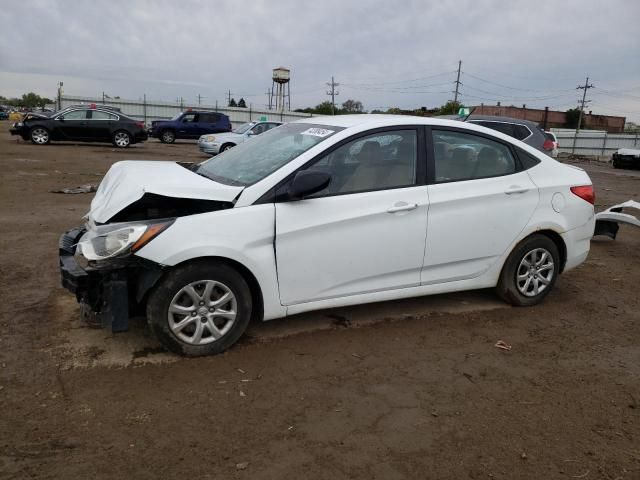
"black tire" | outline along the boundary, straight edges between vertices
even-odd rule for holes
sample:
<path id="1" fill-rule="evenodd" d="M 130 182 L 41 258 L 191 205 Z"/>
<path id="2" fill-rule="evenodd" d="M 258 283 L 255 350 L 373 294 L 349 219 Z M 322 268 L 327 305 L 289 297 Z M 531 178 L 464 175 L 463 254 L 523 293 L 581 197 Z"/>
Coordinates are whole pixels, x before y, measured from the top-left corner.
<path id="1" fill-rule="evenodd" d="M 30 129 L 29 133 L 29 137 L 32 143 L 39 145 L 47 145 L 50 141 L 50 133 L 45 127 L 39 126 L 35 126 Z"/>
<path id="2" fill-rule="evenodd" d="M 161 132 L 160 137 L 161 142 L 164 143 L 171 144 L 175 142 L 176 136 L 174 131 L 172 130 L 165 130 Z"/>
<path id="3" fill-rule="evenodd" d="M 220 149 L 220 153 L 221 153 L 234 147 L 235 145 L 236 144 L 228 143 L 226 144 L 224 144 Z"/>
<path id="4" fill-rule="evenodd" d="M 147 301 L 147 319 L 151 329 L 164 346 L 171 351 L 181 355 L 193 357 L 217 354 L 223 352 L 231 346 L 241 337 L 250 321 L 252 310 L 252 298 L 249 286 L 241 274 L 223 262 L 202 260 L 193 262 L 177 267 L 166 275 L 154 288 Z M 210 343 L 196 345 L 178 337 L 185 329 L 189 335 L 188 329 L 194 330 L 199 322 L 204 323 L 206 313 L 197 313 L 192 321 L 188 314 L 172 314 L 168 310 L 174 300 L 184 288 L 191 284 L 195 285 L 196 290 L 210 280 L 217 282 L 228 289 L 234 296 L 236 315 L 235 320 L 220 338 L 213 340 L 213 334 L 202 338 Z M 174 321 L 178 315 L 178 322 L 189 319 L 190 323 L 177 334 L 170 328 L 170 316 Z M 207 310 L 206 306 L 202 307 L 195 306 L 195 301 L 190 308 Z"/>
<path id="5" fill-rule="evenodd" d="M 496 290 L 499 296 L 508 303 L 515 306 L 530 306 L 541 302 L 553 288 L 557 279 L 560 268 L 560 258 L 557 245 L 548 237 L 541 234 L 533 234 L 523 240 L 516 246 L 507 259 L 503 267 Z M 535 250 L 545 251 L 551 256 L 553 267 L 552 273 L 548 275 L 549 269 L 545 269 L 540 272 L 531 271 L 520 263 Z M 529 284 L 526 278 L 519 280 L 524 283 L 519 288 L 517 276 L 519 273 L 532 277 Z M 525 292 L 529 287 L 533 290 L 526 295 L 520 289 L 526 285 Z M 536 295 L 535 288 L 542 288 Z M 548 284 L 543 284 L 542 280 L 548 281 Z M 541 287 L 535 287 L 536 283 Z"/>
<path id="6" fill-rule="evenodd" d="M 113 145 L 119 148 L 126 148 L 130 146 L 132 142 L 132 138 L 128 131 L 123 130 L 119 130 L 113 133 L 112 141 Z"/>
<path id="7" fill-rule="evenodd" d="M 620 167 L 618 162 L 617 159 L 614 158 L 612 161 L 612 166 L 614 169 L 618 169 Z"/>

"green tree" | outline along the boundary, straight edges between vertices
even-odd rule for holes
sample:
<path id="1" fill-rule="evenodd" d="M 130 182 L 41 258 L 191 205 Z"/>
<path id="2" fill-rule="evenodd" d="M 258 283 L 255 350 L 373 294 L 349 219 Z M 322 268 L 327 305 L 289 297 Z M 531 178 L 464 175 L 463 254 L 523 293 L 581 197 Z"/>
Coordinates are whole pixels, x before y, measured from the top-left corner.
<path id="1" fill-rule="evenodd" d="M 439 109 L 438 112 L 439 115 L 448 115 L 457 114 L 460 108 L 465 106 L 458 102 L 453 101 L 449 101 Z"/>
<path id="2" fill-rule="evenodd" d="M 231 98 L 231 99 L 228 105 L 230 107 L 236 107 L 238 106 L 234 98 Z"/>
<path id="3" fill-rule="evenodd" d="M 580 109 L 576 108 L 566 110 L 565 115 L 565 128 L 570 128 L 574 129 L 577 128 L 580 114 Z"/>
<path id="4" fill-rule="evenodd" d="M 349 99 L 342 103 L 342 113 L 363 113 L 363 106 L 362 102 L 350 99 Z"/>
<path id="5" fill-rule="evenodd" d="M 330 115 L 333 113 L 332 110 L 332 103 L 329 101 L 324 101 L 313 108 L 311 113 L 313 113 L 321 115 Z M 339 113 L 339 109 L 336 108 L 336 114 Z"/>
<path id="6" fill-rule="evenodd" d="M 246 103 L 243 97 L 238 101 L 238 105 L 236 105 L 240 108 L 246 108 Z"/>

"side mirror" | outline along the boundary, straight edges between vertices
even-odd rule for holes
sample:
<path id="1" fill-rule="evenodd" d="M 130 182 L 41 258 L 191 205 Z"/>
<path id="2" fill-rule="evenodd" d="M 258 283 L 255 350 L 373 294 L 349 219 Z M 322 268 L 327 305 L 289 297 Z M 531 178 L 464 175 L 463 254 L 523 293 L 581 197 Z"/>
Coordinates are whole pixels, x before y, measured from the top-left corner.
<path id="1" fill-rule="evenodd" d="M 287 190 L 287 195 L 290 200 L 298 200 L 322 190 L 328 186 L 331 180 L 331 176 L 325 172 L 309 170 L 298 171 Z"/>
<path id="2" fill-rule="evenodd" d="M 62 116 L 58 116 L 60 117 L 56 117 L 55 120 L 62 121 L 64 121 L 64 117 Z"/>

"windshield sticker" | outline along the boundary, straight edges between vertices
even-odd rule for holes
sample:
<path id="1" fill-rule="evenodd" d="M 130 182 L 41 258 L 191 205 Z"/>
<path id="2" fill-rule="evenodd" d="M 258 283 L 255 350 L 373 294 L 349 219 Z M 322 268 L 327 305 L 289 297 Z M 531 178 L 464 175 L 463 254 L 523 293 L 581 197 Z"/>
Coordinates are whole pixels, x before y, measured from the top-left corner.
<path id="1" fill-rule="evenodd" d="M 309 135 L 319 137 L 325 137 L 330 135 L 335 132 L 332 130 L 325 129 L 319 128 L 310 128 L 305 131 L 301 132 L 301 135 Z"/>

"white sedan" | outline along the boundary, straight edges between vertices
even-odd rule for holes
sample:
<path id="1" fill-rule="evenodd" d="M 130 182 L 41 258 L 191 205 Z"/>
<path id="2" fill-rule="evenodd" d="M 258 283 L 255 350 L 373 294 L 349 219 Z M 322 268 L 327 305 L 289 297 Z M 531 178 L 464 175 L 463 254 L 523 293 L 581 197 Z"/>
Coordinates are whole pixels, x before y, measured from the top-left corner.
<path id="1" fill-rule="evenodd" d="M 126 161 L 115 164 L 104 178 L 93 201 L 86 225 L 62 236 L 60 244 L 63 284 L 102 321 L 116 330 L 126 328 L 130 308 L 145 308 L 150 327 L 168 349 L 188 356 L 220 353 L 239 340 L 251 318 L 269 320 L 307 311 L 439 293 L 493 287 L 506 302 L 520 306 L 537 304 L 551 291 L 560 273 L 580 265 L 587 257 L 594 228 L 594 191 L 589 177 L 581 168 L 560 164 L 540 151 L 497 131 L 467 123 L 405 116 L 358 115 L 311 118 L 286 124 L 196 166 L 167 162 Z"/>
<path id="2" fill-rule="evenodd" d="M 214 155 L 222 152 L 248 140 L 253 137 L 269 130 L 282 124 L 282 122 L 268 121 L 262 121 L 258 122 L 248 122 L 227 133 L 212 134 L 202 135 L 198 141 L 198 148 L 204 153 Z"/>

